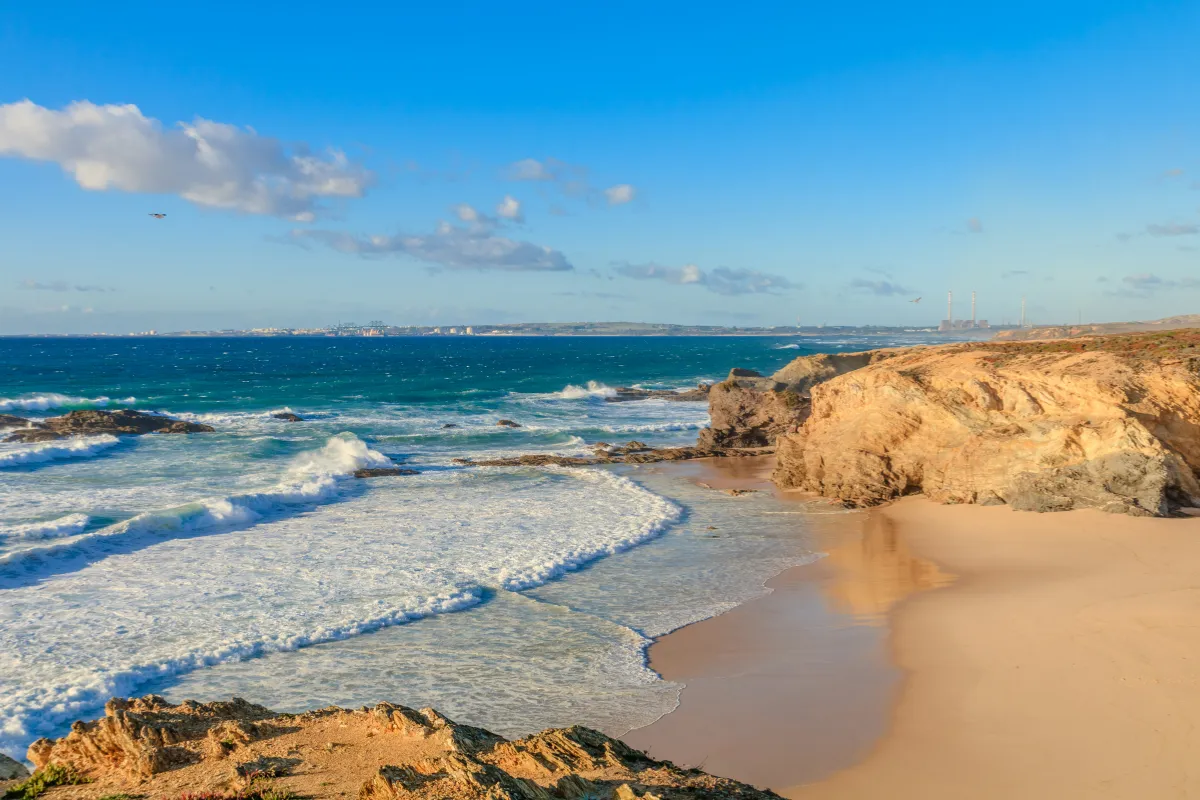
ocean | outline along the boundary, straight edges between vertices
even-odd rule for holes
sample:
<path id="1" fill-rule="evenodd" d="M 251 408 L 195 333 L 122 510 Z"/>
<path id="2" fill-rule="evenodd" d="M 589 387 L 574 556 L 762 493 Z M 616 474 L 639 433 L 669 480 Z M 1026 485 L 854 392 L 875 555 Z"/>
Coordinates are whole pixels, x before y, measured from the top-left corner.
<path id="1" fill-rule="evenodd" d="M 688 388 L 742 366 L 769 373 L 801 353 L 916 343 L 921 339 L 643 338 L 398 337 L 394 338 L 0 338 L 0 413 L 42 418 L 74 409 L 132 407 L 213 425 L 212 434 L 91 437 L 36 444 L 0 444 L 0 751 L 19 758 L 35 737 L 63 735 L 73 720 L 97 716 L 108 697 L 155 692 L 174 700 L 243 697 L 282 711 L 386 701 L 437 708 L 458 720 L 516 736 L 552 725 L 586 724 L 616 735 L 652 722 L 675 706 L 680 688 L 647 669 L 645 649 L 653 638 L 765 592 L 762 582 L 783 569 L 817 558 L 793 503 L 784 515 L 768 494 L 734 498 L 697 485 L 656 465 L 594 469 L 462 467 L 452 460 L 532 453 L 589 454 L 593 443 L 691 444 L 708 421 L 706 404 L 658 400 L 609 403 L 613 387 Z M 399 462 L 420 474 L 357 480 L 355 469 Z M 271 417 L 285 410 L 305 419 L 291 424 Z M 815 502 L 804 513 L 837 513 Z"/>

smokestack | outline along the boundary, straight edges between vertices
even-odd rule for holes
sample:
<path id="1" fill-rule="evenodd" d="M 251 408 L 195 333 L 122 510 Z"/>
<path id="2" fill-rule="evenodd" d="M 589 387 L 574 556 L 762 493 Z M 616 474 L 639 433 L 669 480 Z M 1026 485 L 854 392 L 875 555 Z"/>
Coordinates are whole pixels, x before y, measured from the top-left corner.
<path id="1" fill-rule="evenodd" d="M 952 328 L 953 325 L 953 295 L 952 291 L 948 291 L 948 303 L 947 320 L 950 324 Z"/>
<path id="2" fill-rule="evenodd" d="M 1023 295 L 1021 302 L 1020 327 L 1025 329 L 1026 325 L 1026 300 Z"/>
<path id="3" fill-rule="evenodd" d="M 976 318 L 976 295 L 975 291 L 972 291 L 971 296 L 971 327 L 975 327 L 977 319 Z"/>

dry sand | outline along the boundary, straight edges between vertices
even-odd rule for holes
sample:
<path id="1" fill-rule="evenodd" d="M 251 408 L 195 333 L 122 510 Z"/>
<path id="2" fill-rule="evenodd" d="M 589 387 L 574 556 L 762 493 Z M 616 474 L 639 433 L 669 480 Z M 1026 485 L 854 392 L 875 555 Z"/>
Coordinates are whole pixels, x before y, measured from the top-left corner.
<path id="1" fill-rule="evenodd" d="M 950 799 L 1200 798 L 1200 519 L 1142 519 L 1084 511 L 1043 515 L 974 506 L 942 506 L 914 497 L 881 509 L 846 516 L 818 531 L 829 559 L 786 572 L 770 583 L 775 593 L 665 637 L 651 648 L 651 664 L 667 678 L 686 682 L 679 710 L 624 738 L 659 755 L 772 788 L 792 798 Z M 883 654 L 851 645 L 854 625 L 839 632 L 814 626 L 814 591 L 822 603 L 864 625 L 888 624 L 891 658 L 905 673 L 901 687 L 890 680 Z M 714 486 L 761 480 L 760 476 L 708 476 Z"/>

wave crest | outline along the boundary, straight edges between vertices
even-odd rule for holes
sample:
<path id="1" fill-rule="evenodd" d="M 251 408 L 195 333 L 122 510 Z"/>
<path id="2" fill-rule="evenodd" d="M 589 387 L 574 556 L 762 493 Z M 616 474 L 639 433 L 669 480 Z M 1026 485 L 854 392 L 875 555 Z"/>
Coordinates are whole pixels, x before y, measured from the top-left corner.
<path id="1" fill-rule="evenodd" d="M 42 411 L 61 408 L 103 408 L 111 404 L 124 405 L 134 405 L 138 400 L 134 397 L 129 397 L 122 399 L 114 399 L 104 396 L 93 398 L 78 397 L 54 393 L 44 393 L 42 394 L 32 394 L 17 398 L 0 398 L 0 412 L 5 412 L 17 410 L 28 411 Z"/>
<path id="2" fill-rule="evenodd" d="M 81 437 L 22 446 L 0 452 L 0 468 L 13 467 L 64 459 L 91 457 L 119 443 L 119 438 L 108 434 L 90 437 Z"/>

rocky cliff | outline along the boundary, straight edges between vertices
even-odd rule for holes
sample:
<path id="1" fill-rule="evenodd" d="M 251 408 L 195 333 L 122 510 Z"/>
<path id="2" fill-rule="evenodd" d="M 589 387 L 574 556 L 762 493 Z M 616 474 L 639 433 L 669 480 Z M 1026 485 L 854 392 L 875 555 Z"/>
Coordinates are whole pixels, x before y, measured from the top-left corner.
<path id="1" fill-rule="evenodd" d="M 159 797 L 216 800 L 276 800 L 357 796 L 362 800 L 610 800 L 677 800 L 701 798 L 716 800 L 767 800 L 776 794 L 657 760 L 597 731 L 581 727 L 556 729 L 510 741 L 482 729 L 455 723 L 431 709 L 417 710 L 387 703 L 352 711 L 334 707 L 303 714 L 280 714 L 242 700 L 205 704 L 188 701 L 175 706 L 154 695 L 140 699 L 111 699 L 101 720 L 75 723 L 67 737 L 37 741 L 27 754 L 38 770 L 29 781 L 57 787 L 40 796 L 47 798 Z M 8 789 L 21 797 L 24 789 Z"/>
<path id="2" fill-rule="evenodd" d="M 799 357 L 769 377 L 750 370 L 733 369 L 727 379 L 712 386 L 708 392 L 711 426 L 700 434 L 698 445 L 703 448 L 730 448 L 763 447 L 773 445 L 781 434 L 793 431 L 808 417 L 809 397 L 813 386 L 837 376 L 891 356 L 891 351 L 878 350 L 859 353 L 837 354 L 822 354 Z"/>
<path id="3" fill-rule="evenodd" d="M 803 423 L 778 437 L 776 483 L 859 505 L 878 504 L 905 494 L 922 493 L 942 503 L 1008 504 L 1018 509 L 1046 511 L 1088 507 L 1140 515 L 1166 515 L 1186 506 L 1200 506 L 1200 331 L 1186 331 L 1026 343 L 980 343 L 860 353 L 861 365 L 812 385 Z M 794 368 L 808 376 L 813 367 L 806 360 Z"/>

